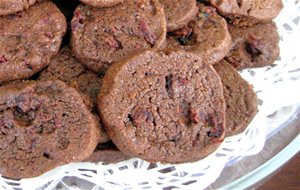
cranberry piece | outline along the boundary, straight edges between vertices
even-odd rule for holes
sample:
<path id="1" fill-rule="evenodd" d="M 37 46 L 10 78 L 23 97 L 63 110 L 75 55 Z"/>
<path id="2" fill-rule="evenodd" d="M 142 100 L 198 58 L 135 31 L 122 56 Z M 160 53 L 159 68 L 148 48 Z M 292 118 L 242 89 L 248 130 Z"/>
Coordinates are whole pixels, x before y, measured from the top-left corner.
<path id="1" fill-rule="evenodd" d="M 153 121 L 152 113 L 149 111 L 145 109 L 141 109 L 137 110 L 133 115 L 132 118 L 134 123 L 138 125 L 140 125 L 144 123 L 149 123 Z"/>
<path id="2" fill-rule="evenodd" d="M 142 35 L 147 42 L 153 46 L 155 44 L 156 40 L 156 38 L 154 34 L 152 34 L 147 23 L 143 21 L 140 21 L 139 24 L 139 29 L 141 30 L 142 34 Z"/>

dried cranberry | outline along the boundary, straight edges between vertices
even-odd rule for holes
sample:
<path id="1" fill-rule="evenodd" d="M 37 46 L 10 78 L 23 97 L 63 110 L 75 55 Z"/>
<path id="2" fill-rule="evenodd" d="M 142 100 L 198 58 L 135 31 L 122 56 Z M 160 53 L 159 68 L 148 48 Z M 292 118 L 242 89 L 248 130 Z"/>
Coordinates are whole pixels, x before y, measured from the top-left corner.
<path id="1" fill-rule="evenodd" d="M 111 36 L 105 39 L 106 46 L 107 45 L 110 49 L 117 50 L 122 49 L 122 45 L 120 41 L 117 40 L 113 37 Z"/>
<path id="2" fill-rule="evenodd" d="M 200 119 L 198 114 L 195 109 L 191 109 L 189 113 L 190 124 L 191 123 L 195 123 L 196 124 L 200 122 Z"/>
<path id="3" fill-rule="evenodd" d="M 0 55 L 0 63 L 8 62 L 7 61 L 7 60 L 3 54 L 1 57 Z"/>
<path id="4" fill-rule="evenodd" d="M 145 109 L 140 109 L 136 111 L 135 112 L 132 117 L 134 123 L 138 125 L 145 123 L 149 123 L 153 121 L 152 113 L 149 111 Z"/>
<path id="5" fill-rule="evenodd" d="M 178 80 L 181 85 L 186 85 L 188 83 L 188 79 L 183 78 L 179 78 Z"/>
<path id="6" fill-rule="evenodd" d="M 140 29 L 145 40 L 153 46 L 155 44 L 156 40 L 156 36 L 153 34 L 151 32 L 147 23 L 143 21 L 140 21 L 139 24 L 139 29 Z"/>
<path id="7" fill-rule="evenodd" d="M 53 39 L 54 37 L 53 33 L 49 31 L 44 34 L 44 35 L 50 39 Z"/>

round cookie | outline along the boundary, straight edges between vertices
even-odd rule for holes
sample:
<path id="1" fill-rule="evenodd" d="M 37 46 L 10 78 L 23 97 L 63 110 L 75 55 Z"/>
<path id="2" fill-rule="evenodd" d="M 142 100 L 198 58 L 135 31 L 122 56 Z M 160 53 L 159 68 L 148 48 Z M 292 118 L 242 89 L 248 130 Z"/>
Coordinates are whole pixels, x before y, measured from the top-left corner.
<path id="1" fill-rule="evenodd" d="M 225 58 L 229 63 L 237 69 L 242 70 L 240 69 L 259 67 L 263 67 L 268 65 L 272 65 L 279 56 L 280 51 L 279 46 L 279 39 L 280 39 L 275 23 L 271 22 L 264 24 L 259 24 L 254 26 L 248 27 L 239 27 L 230 25 L 229 28 L 233 43 L 232 44 L 233 48 Z"/>
<path id="2" fill-rule="evenodd" d="M 62 40 L 62 38 L 66 31 L 66 24 L 65 17 L 53 3 L 49 1 L 43 1 L 35 5 L 26 10 L 13 15 L 4 16 L 0 17 L 0 25 L 5 27 L 0 27 L 0 84 L 15 80 L 27 78 L 33 75 L 48 65 L 51 59 L 59 50 Z"/>
<path id="3" fill-rule="evenodd" d="M 24 1 L 16 0 L 1 0 L 0 3 L 0 16 L 6 15 L 13 14 L 20 11 L 27 9 L 31 6 L 37 2 L 37 0 L 28 0 Z"/>
<path id="4" fill-rule="evenodd" d="M 177 163 L 196 161 L 206 156 L 214 151 L 223 140 L 225 132 L 225 104 L 223 94 L 221 81 L 218 75 L 211 65 L 202 62 L 201 58 L 194 54 L 181 51 L 165 52 L 148 50 L 141 53 L 134 55 L 124 62 L 120 62 L 115 64 L 109 68 L 103 80 L 102 89 L 98 97 L 100 115 L 110 137 L 117 147 L 124 153 L 133 157 L 138 157 L 152 162 Z"/>
<path id="5" fill-rule="evenodd" d="M 165 42 L 166 30 L 166 22 L 163 7 L 157 0 L 131 0 L 111 8 L 107 8 L 99 9 L 83 5 L 81 5 L 76 9 L 72 23 L 72 37 L 71 39 L 72 49 L 78 59 L 90 69 L 96 72 L 105 70 L 112 64 L 123 59 L 127 56 L 141 49 L 158 48 Z"/>
<path id="6" fill-rule="evenodd" d="M 231 41 L 231 37 L 228 31 L 226 20 L 217 14 L 214 8 L 198 3 L 199 11 L 197 14 L 196 18 L 192 21 L 185 27 L 181 29 L 168 33 L 167 40 L 167 49 L 182 49 L 188 52 L 194 53 L 202 57 L 203 61 L 209 63 L 216 63 L 223 59 L 230 50 Z"/>
<path id="7" fill-rule="evenodd" d="M 196 4 L 196 0 L 160 0 L 160 1 L 164 8 L 167 22 L 167 30 L 169 31 L 173 31 L 181 28 L 188 24 L 196 15 L 198 11 L 198 8 Z"/>
<path id="8" fill-rule="evenodd" d="M 274 19 L 280 12 L 283 8 L 282 0 L 227 0 L 210 0 L 210 2 L 213 6 L 217 8 L 219 13 L 228 18 L 232 24 L 241 26 L 248 25 L 255 25 L 253 24 L 268 22 Z"/>
<path id="9" fill-rule="evenodd" d="M 43 70 L 38 79 L 43 81 L 50 80 L 60 80 L 64 82 L 68 85 L 76 89 L 84 95 L 85 101 L 90 108 L 94 111 L 96 110 L 95 107 L 98 93 L 102 83 L 102 77 L 104 76 L 99 75 L 99 76 L 85 68 L 81 63 L 76 60 L 69 47 L 64 47 L 51 61 L 51 62 L 47 69 Z M 102 143 L 109 141 L 109 138 L 100 123 L 100 120 L 95 112 L 95 115 L 99 124 L 100 132 L 100 138 L 99 142 Z"/>
<path id="10" fill-rule="evenodd" d="M 88 5 L 95 7 L 111 7 L 123 2 L 125 0 L 79 0 L 82 2 Z"/>
<path id="11" fill-rule="evenodd" d="M 100 162 L 109 163 L 116 163 L 130 159 L 130 157 L 126 155 L 116 148 L 114 144 L 111 142 L 107 142 L 109 143 L 99 144 L 93 154 L 85 160 L 85 162 L 89 162 L 96 163 Z"/>
<path id="12" fill-rule="evenodd" d="M 59 81 L 47 81 L 45 82 L 24 82 L 7 85 L 0 87 L 0 175 L 10 178 L 31 178 L 42 174 L 58 166 L 71 162 L 82 161 L 92 154 L 98 142 L 98 129 L 93 116 L 85 105 L 81 96 L 76 90 Z"/>
<path id="13" fill-rule="evenodd" d="M 226 136 L 231 136 L 239 133 L 245 130 L 254 117 L 258 111 L 257 96 L 252 87 L 248 82 L 241 77 L 234 67 L 224 60 L 213 66 L 219 75 L 222 81 L 226 106 Z"/>

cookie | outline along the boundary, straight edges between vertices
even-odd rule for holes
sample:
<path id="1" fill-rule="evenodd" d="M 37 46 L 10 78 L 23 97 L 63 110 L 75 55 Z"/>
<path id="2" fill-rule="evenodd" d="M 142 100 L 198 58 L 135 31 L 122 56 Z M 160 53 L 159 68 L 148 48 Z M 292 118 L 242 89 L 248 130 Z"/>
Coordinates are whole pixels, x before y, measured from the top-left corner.
<path id="1" fill-rule="evenodd" d="M 99 9 L 83 5 L 81 5 L 76 9 L 72 23 L 72 37 L 71 39 L 72 49 L 78 59 L 90 69 L 96 72 L 105 70 L 112 64 L 117 61 L 120 61 L 129 55 L 141 49 L 158 48 L 165 42 L 166 30 L 166 22 L 163 7 L 157 0 L 134 0 L 130 1 L 127 1 L 115 7 Z"/>
<path id="2" fill-rule="evenodd" d="M 38 79 L 43 81 L 50 80 L 60 80 L 64 82 L 68 85 L 76 89 L 84 95 L 86 104 L 93 110 L 91 111 L 96 112 L 95 104 L 96 106 L 97 97 L 99 90 L 101 86 L 103 76 L 97 75 L 86 68 L 82 64 L 76 60 L 69 47 L 64 47 L 51 61 L 51 62 L 47 69 L 43 70 L 40 75 Z M 100 139 L 100 143 L 107 142 L 109 139 L 104 130 L 101 126 L 100 121 L 96 113 L 94 113 L 97 118 L 98 123 L 101 130 Z"/>
<path id="3" fill-rule="evenodd" d="M 130 159 L 130 157 L 126 155 L 116 148 L 114 144 L 111 142 L 107 142 L 109 143 L 99 144 L 93 154 L 88 158 L 84 161 L 86 162 L 99 163 L 97 162 L 112 163 L 116 163 Z"/>
<path id="4" fill-rule="evenodd" d="M 52 2 L 48 1 L 43 1 L 35 5 L 26 10 L 13 15 L 4 16 L 0 17 L 0 25 L 5 27 L 0 27 L 0 84 L 15 80 L 28 78 L 41 70 L 49 64 L 51 59 L 59 50 L 62 40 L 62 38 L 66 31 L 66 21 L 64 16 Z"/>
<path id="5" fill-rule="evenodd" d="M 254 25 L 255 24 L 268 22 L 272 20 L 277 17 L 280 12 L 283 8 L 282 0 L 242 0 L 244 1 L 238 0 L 221 0 L 223 1 L 215 0 L 210 0 L 211 5 L 212 5 L 218 9 L 218 12 L 230 20 L 231 23 L 235 25 L 246 26 Z"/>
<path id="6" fill-rule="evenodd" d="M 168 34 L 167 39 L 167 48 L 172 49 L 182 49 L 188 52 L 194 53 L 202 57 L 203 61 L 209 63 L 216 63 L 223 59 L 230 50 L 231 41 L 231 37 L 228 31 L 226 20 L 217 14 L 214 8 L 198 3 L 199 11 L 197 14 L 196 18 L 192 21 L 185 27 Z"/>
<path id="7" fill-rule="evenodd" d="M 254 26 L 248 27 L 239 27 L 230 25 L 229 30 L 232 37 L 232 44 L 233 48 L 232 49 L 225 59 L 233 66 L 237 69 L 241 70 L 247 68 L 263 67 L 265 66 L 272 65 L 279 56 L 280 51 L 279 46 L 279 35 L 275 23 L 272 22 L 264 24 L 259 24 Z"/>
<path id="8" fill-rule="evenodd" d="M 60 80 L 73 87 L 77 89 L 84 94 L 89 97 L 90 97 L 93 103 L 96 103 L 99 90 L 101 86 L 103 75 L 98 75 L 89 70 L 85 67 L 78 61 L 77 61 L 69 47 L 64 47 L 51 61 L 49 66 L 44 70 L 40 73 L 39 80 Z"/>
<path id="9" fill-rule="evenodd" d="M 82 2 L 88 5 L 95 7 L 111 7 L 123 2 L 125 0 L 79 0 Z"/>
<path id="10" fill-rule="evenodd" d="M 181 51 L 166 52 L 146 50 L 144 52 L 134 55 L 125 61 L 117 63 L 109 68 L 103 80 L 102 89 L 98 97 L 98 106 L 101 118 L 108 133 L 115 145 L 124 153 L 133 157 L 139 157 L 151 162 L 178 163 L 195 161 L 203 158 L 214 151 L 222 141 L 225 133 L 225 106 L 221 81 L 218 75 L 211 65 L 206 63 L 202 62 L 201 58 L 194 54 Z"/>
<path id="11" fill-rule="evenodd" d="M 254 117 L 258 111 L 257 96 L 253 89 L 252 85 L 251 85 L 245 80 L 239 74 L 234 67 L 224 60 L 219 63 L 214 65 L 215 69 L 219 75 L 222 81 L 223 87 L 226 106 L 226 126 L 227 130 L 226 132 L 226 136 L 231 136 L 239 133 L 245 130 Z"/>
<path id="12" fill-rule="evenodd" d="M 31 6 L 35 4 L 38 1 L 36 0 L 25 1 L 15 0 L 1 0 L 0 3 L 0 16 L 12 14 L 16 13 L 23 10 L 27 9 Z"/>
<path id="13" fill-rule="evenodd" d="M 31 178 L 42 174 L 58 166 L 71 162 L 82 161 L 92 154 L 98 142 L 98 129 L 93 116 L 85 105 L 81 96 L 76 90 L 59 81 L 48 81 L 44 82 L 24 82 L 7 85 L 0 87 L 0 171 L 1 175 L 9 178 Z"/>
<path id="14" fill-rule="evenodd" d="M 167 30 L 169 31 L 173 31 L 181 28 L 188 24 L 196 15 L 198 11 L 198 7 L 196 5 L 196 1 L 194 0 L 160 0 L 160 1 L 164 8 L 167 22 Z"/>

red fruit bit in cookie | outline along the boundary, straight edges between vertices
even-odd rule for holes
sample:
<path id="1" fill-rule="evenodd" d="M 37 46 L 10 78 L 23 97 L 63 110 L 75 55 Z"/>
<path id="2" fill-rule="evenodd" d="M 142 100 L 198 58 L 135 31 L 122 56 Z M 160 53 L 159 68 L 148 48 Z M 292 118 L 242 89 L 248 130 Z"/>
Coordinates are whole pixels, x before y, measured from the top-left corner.
<path id="1" fill-rule="evenodd" d="M 7 60 L 3 54 L 1 57 L 0 55 L 0 63 L 8 62 L 7 61 Z"/>
<path id="2" fill-rule="evenodd" d="M 193 36 L 193 29 L 187 26 L 183 28 L 175 31 L 170 34 L 171 35 L 177 38 L 178 42 L 182 45 L 187 45 L 189 41 L 190 41 Z"/>
<path id="3" fill-rule="evenodd" d="M 206 7 L 201 8 L 201 12 L 203 12 L 209 14 L 213 13 L 217 10 L 215 8 L 208 6 L 204 6 Z"/>
<path id="4" fill-rule="evenodd" d="M 178 80 L 181 85 L 185 85 L 188 84 L 188 79 L 183 78 L 179 78 L 179 80 Z"/>
<path id="5" fill-rule="evenodd" d="M 105 43 L 110 49 L 117 50 L 121 49 L 122 47 L 121 43 L 114 38 L 114 37 L 111 36 L 105 39 Z"/>
<path id="6" fill-rule="evenodd" d="M 44 18 L 43 21 L 46 25 L 50 25 L 52 21 L 51 16 L 49 13 L 47 13 L 47 17 Z"/>
<path id="7" fill-rule="evenodd" d="M 192 28 L 191 28 L 187 26 L 183 28 L 175 31 L 171 34 L 175 36 L 181 37 L 186 36 L 184 37 L 190 36 L 193 31 Z"/>
<path id="8" fill-rule="evenodd" d="M 189 117 L 190 115 L 190 123 L 195 123 L 195 124 L 200 122 L 200 119 L 196 111 L 194 110 L 190 110 Z"/>
<path id="9" fill-rule="evenodd" d="M 152 122 L 153 119 L 152 114 L 151 112 L 145 109 L 141 109 L 137 110 L 133 115 L 133 119 L 132 117 L 134 123 L 138 125 L 145 123 L 149 123 Z"/>
<path id="10" fill-rule="evenodd" d="M 49 31 L 44 34 L 44 35 L 50 39 L 53 39 L 54 37 L 53 33 Z"/>
<path id="11" fill-rule="evenodd" d="M 71 28 L 73 31 L 77 30 L 81 25 L 82 27 L 83 21 L 83 16 L 81 12 L 81 11 L 78 10 L 74 12 L 74 16 L 73 20 L 71 24 Z"/>
<path id="12" fill-rule="evenodd" d="M 152 45 L 154 45 L 156 40 L 156 38 L 154 34 L 152 34 L 147 23 L 143 21 L 140 21 L 139 24 L 139 29 L 140 29 L 145 40 Z"/>

